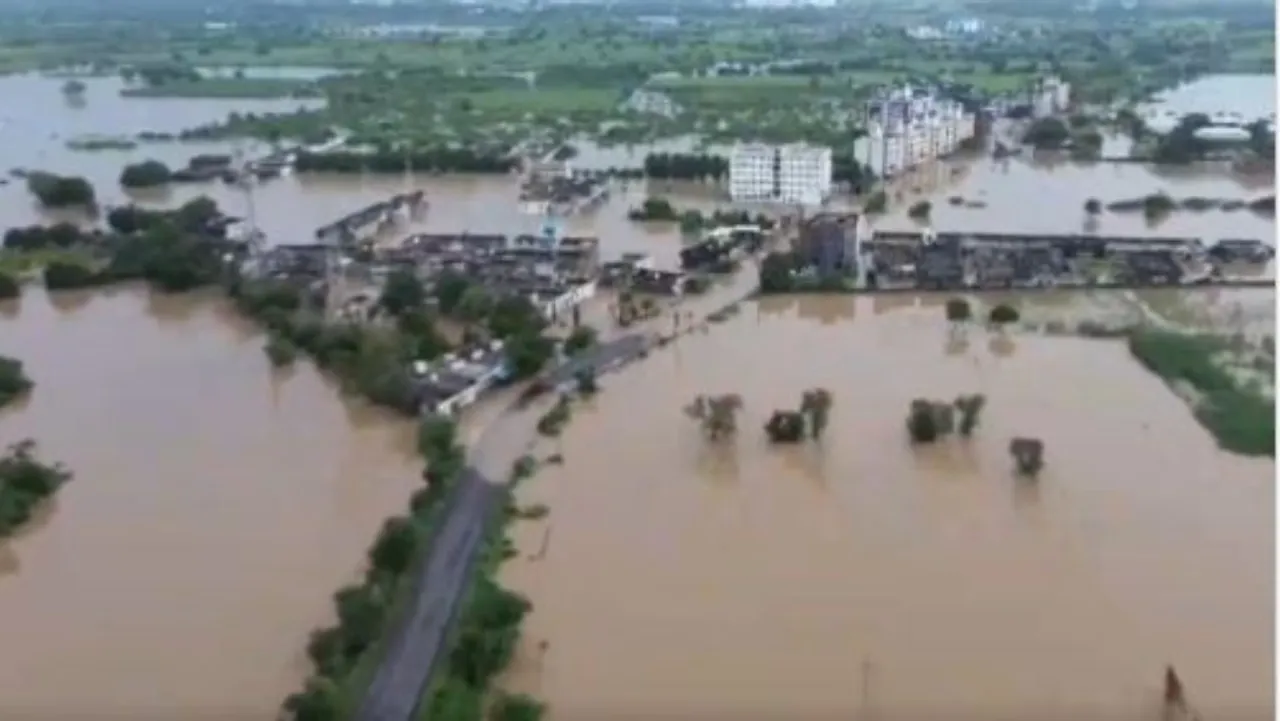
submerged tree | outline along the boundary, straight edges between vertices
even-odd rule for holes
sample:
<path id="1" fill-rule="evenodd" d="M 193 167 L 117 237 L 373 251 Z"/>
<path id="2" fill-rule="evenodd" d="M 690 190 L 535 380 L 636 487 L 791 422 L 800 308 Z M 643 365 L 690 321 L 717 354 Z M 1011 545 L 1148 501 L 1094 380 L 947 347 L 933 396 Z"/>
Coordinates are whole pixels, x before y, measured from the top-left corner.
<path id="1" fill-rule="evenodd" d="M 698 395 L 685 410 L 686 415 L 701 421 L 703 430 L 709 439 L 714 441 L 735 435 L 737 427 L 736 417 L 743 404 L 741 396 L 737 394 L 725 394 L 717 396 Z"/>
<path id="2" fill-rule="evenodd" d="M 917 443 L 931 443 L 953 432 L 955 425 L 953 404 L 915 398 L 911 403 L 906 423 L 908 432 L 912 440 Z"/>
<path id="3" fill-rule="evenodd" d="M 575 374 L 575 378 L 577 390 L 582 396 L 590 396 L 595 394 L 599 389 L 595 370 L 593 366 L 588 366 L 578 370 Z"/>
<path id="4" fill-rule="evenodd" d="M 1018 437 L 1011 440 L 1009 450 L 1015 461 L 1016 467 L 1019 473 L 1026 476 L 1035 477 L 1043 467 L 1043 443 L 1040 439 Z"/>
<path id="5" fill-rule="evenodd" d="M 797 411 L 774 411 L 765 427 L 765 431 L 771 441 L 775 443 L 798 443 L 804 440 L 806 428 L 805 412 Z"/>
<path id="6" fill-rule="evenodd" d="M 971 435 L 978 425 L 981 412 L 987 402 L 983 394 L 960 395 L 953 403 L 955 409 L 959 411 L 960 417 L 958 428 L 960 435 L 967 437 Z"/>
<path id="7" fill-rule="evenodd" d="M 820 439 L 828 423 L 830 411 L 833 403 L 832 393 L 824 388 L 816 388 L 805 391 L 802 395 L 800 410 L 801 415 L 808 419 L 810 435 L 814 440 Z"/>
<path id="8" fill-rule="evenodd" d="M 945 309 L 947 320 L 953 323 L 961 323 L 966 322 L 972 318 L 972 310 L 968 301 L 963 298 L 951 298 L 946 302 Z"/>

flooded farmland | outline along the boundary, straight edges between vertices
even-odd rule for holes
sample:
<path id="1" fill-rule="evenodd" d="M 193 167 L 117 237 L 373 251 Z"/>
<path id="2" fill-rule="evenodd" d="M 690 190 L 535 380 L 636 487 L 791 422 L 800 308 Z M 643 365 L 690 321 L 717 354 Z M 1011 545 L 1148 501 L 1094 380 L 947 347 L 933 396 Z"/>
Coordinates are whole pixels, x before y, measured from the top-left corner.
<path id="1" fill-rule="evenodd" d="M 1164 662 L 1176 663 L 1203 709 L 1257 708 L 1274 664 L 1260 646 L 1270 632 L 1272 464 L 1221 456 L 1178 400 L 1111 344 L 1063 339 L 973 337 L 963 352 L 945 342 L 940 298 L 896 297 L 765 303 L 618 376 L 563 440 L 568 466 L 544 472 L 525 492 L 554 508 L 549 522 L 519 528 L 522 549 L 549 542 L 542 562 L 515 561 L 505 573 L 538 604 L 526 636 L 551 645 L 526 648 L 510 682 L 549 698 L 558 721 L 592 721 L 615 709 L 730 709 L 808 711 L 1065 708 L 1090 705 L 1127 712 L 1149 701 Z M 270 370 L 259 335 L 211 296 L 161 297 L 134 287 L 48 296 L 36 289 L 0 308 L 0 350 L 23 360 L 38 386 L 28 401 L 0 415 L 0 439 L 36 438 L 44 454 L 66 462 L 77 476 L 41 517 L 0 551 L 0 700 L 41 718 L 144 711 L 168 719 L 196 710 L 266 721 L 303 676 L 306 633 L 330 619 L 330 593 L 350 578 L 382 519 L 403 509 L 420 471 L 407 425 L 342 401 L 336 389 L 305 364 L 286 374 Z M 272 243 L 308 243 L 316 227 L 405 189 L 425 189 L 431 206 L 422 219 L 397 231 L 536 233 L 544 219 L 519 212 L 516 177 L 294 176 L 262 183 L 250 194 L 219 182 L 128 195 L 117 183 L 123 165 L 152 157 L 177 166 L 198 153 L 262 150 L 251 143 L 159 144 L 128 151 L 72 152 L 63 143 L 76 134 L 180 129 L 240 112 L 288 111 L 301 102 L 121 98 L 115 79 L 91 79 L 83 106 L 66 100 L 56 79 L 0 77 L 0 92 L 29 101 L 0 112 L 0 146 L 9 164 L 86 176 L 104 202 L 163 207 L 208 194 L 234 215 L 253 215 Z M 1165 188 L 1175 196 L 1255 197 L 1273 190 L 1215 176 L 1170 177 L 1137 167 L 981 163 L 928 187 L 938 229 L 1075 230 L 1086 196 L 1111 201 Z M 671 268 L 682 240 L 675 223 L 631 223 L 626 212 L 652 195 L 705 211 L 728 206 L 720 186 L 631 180 L 594 212 L 558 221 L 565 234 L 600 236 L 605 257 L 646 251 Z M 923 454 L 905 449 L 901 422 L 911 396 L 983 391 L 992 402 L 978 439 Z M 816 384 L 837 393 L 831 436 L 822 448 L 766 449 L 756 432 L 766 415 Z M 1242 212 L 1176 213 L 1158 227 L 1137 231 L 1142 217 L 1104 215 L 1099 231 L 1274 237 L 1274 221 Z M 706 447 L 679 408 L 696 393 L 737 390 L 748 398 L 741 437 L 731 451 Z M 1014 484 L 1003 448 L 1011 432 L 1041 434 L 1049 445 L 1050 467 L 1039 487 Z M 0 189 L 0 212 L 10 225 L 54 221 L 16 179 Z M 1217 323 L 1232 312 L 1152 295 L 1150 308 L 1184 323 Z M 754 279 L 745 275 L 692 306 L 745 292 Z M 987 209 L 950 207 L 952 193 L 982 198 Z M 1250 295 L 1239 303 L 1252 316 L 1272 307 Z"/>
<path id="2" fill-rule="evenodd" d="M 158 296 L 139 288 L 121 288 L 94 294 L 61 294 L 54 299 L 29 289 L 19 308 L 0 306 L 0 349 L 21 359 L 37 385 L 28 400 L 0 414 L 0 438 L 7 443 L 29 437 L 37 440 L 42 455 L 65 462 L 76 476 L 37 521 L 0 547 L 0 695 L 4 718 L 180 718 L 193 716 L 268 721 L 309 670 L 303 649 L 308 633 L 332 619 L 331 593 L 359 573 L 368 544 L 384 518 L 402 511 L 420 480 L 411 424 L 342 400 L 337 389 L 306 363 L 289 372 L 274 371 L 261 349 L 261 337 L 224 305 L 206 296 Z"/>
<path id="3" fill-rule="evenodd" d="M 1271 718 L 1274 689 L 1274 461 L 1224 455 L 1164 382 L 1138 367 L 1120 342 L 1031 336 L 997 337 L 973 330 L 963 344 L 949 343 L 941 297 L 795 298 L 744 304 L 738 317 L 656 353 L 645 363 L 603 381 L 603 393 L 580 409 L 564 435 L 545 450 L 564 453 L 565 466 L 548 466 L 520 490 L 520 503 L 549 505 L 548 519 L 514 527 L 520 556 L 504 566 L 503 581 L 530 596 L 535 606 L 507 687 L 545 698 L 555 721 L 577 721 L 625 711 L 637 718 L 1082 718 L 1155 719 L 1165 664 L 1175 664 L 1202 718 Z M 908 446 L 903 422 L 910 399 L 984 392 L 989 401 L 976 437 L 919 450 Z M 761 427 L 773 409 L 795 408 L 801 391 L 818 385 L 835 394 L 831 423 L 822 443 L 787 448 L 767 445 Z M 742 393 L 738 438 L 728 445 L 711 446 L 680 408 L 699 393 Z M 1043 438 L 1048 466 L 1038 483 L 1015 480 L 1006 447 L 1012 436 Z"/>

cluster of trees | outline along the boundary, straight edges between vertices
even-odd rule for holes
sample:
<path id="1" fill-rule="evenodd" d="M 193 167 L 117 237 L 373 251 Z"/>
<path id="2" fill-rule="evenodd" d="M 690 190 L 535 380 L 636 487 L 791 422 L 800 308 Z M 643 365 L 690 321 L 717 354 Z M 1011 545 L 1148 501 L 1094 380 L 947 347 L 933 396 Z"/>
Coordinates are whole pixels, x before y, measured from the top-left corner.
<path id="1" fill-rule="evenodd" d="M 799 443 L 807 436 L 815 441 L 820 439 L 828 423 L 830 411 L 833 404 L 832 394 L 824 388 L 816 388 L 802 392 L 800 404 L 798 410 L 776 410 L 765 425 L 765 432 L 771 441 L 777 443 Z"/>
<path id="2" fill-rule="evenodd" d="M 399 173 L 411 171 L 447 173 L 508 174 L 519 167 L 518 159 L 499 153 L 488 153 L 466 148 L 437 148 L 423 150 L 401 151 L 384 150 L 370 153 L 337 152 L 315 153 L 299 153 L 294 168 L 299 172 L 365 173 Z"/>
<path id="3" fill-rule="evenodd" d="M 108 259 L 105 264 L 66 259 L 50 261 L 44 268 L 44 282 L 50 290 L 81 288 L 133 280 L 145 280 L 165 291 L 180 292 L 215 283 L 222 278 L 224 267 L 223 256 L 235 250 L 232 244 L 208 232 L 209 222 L 220 214 L 216 204 L 206 198 L 197 198 L 172 211 L 149 211 L 131 206 L 113 209 L 106 219 L 113 232 L 97 238 L 100 250 Z"/>
<path id="4" fill-rule="evenodd" d="M 0 539 L 10 535 L 29 520 L 36 507 L 51 496 L 73 475 L 61 465 L 44 463 L 37 457 L 35 443 L 28 439 L 11 446 L 6 454 L 0 458 Z"/>
<path id="5" fill-rule="evenodd" d="M 47 208 L 87 207 L 92 208 L 96 206 L 96 198 L 94 188 L 85 178 L 76 176 L 63 176 L 41 171 L 33 171 L 28 174 L 26 180 L 27 188 L 38 200 L 41 205 Z"/>
<path id="6" fill-rule="evenodd" d="M 628 216 L 631 220 L 639 222 L 652 221 L 664 221 L 679 222 L 683 232 L 697 232 L 703 228 L 740 225 L 756 225 L 766 230 L 773 228 L 777 224 L 773 219 L 761 212 L 753 216 L 746 211 L 718 210 L 707 216 L 695 209 L 680 211 L 664 198 L 647 198 L 640 207 L 631 209 Z"/>
<path id="7" fill-rule="evenodd" d="M 630 220 L 639 222 L 650 221 L 680 221 L 680 214 L 672 204 L 664 198 L 647 198 L 640 207 L 631 209 L 628 214 Z"/>
<path id="8" fill-rule="evenodd" d="M 859 162 L 853 156 L 840 154 L 833 157 L 832 162 L 832 181 L 847 183 L 852 187 L 854 193 L 858 194 L 875 182 L 876 177 L 870 166 Z"/>
<path id="9" fill-rule="evenodd" d="M 958 396 L 953 402 L 938 401 L 927 399 L 916 399 L 911 402 L 906 423 L 909 436 L 913 442 L 921 444 L 933 443 L 958 430 L 961 436 L 968 437 L 976 430 L 986 398 L 980 394 Z M 957 428 L 955 414 L 958 410 L 960 418 Z"/>
<path id="10" fill-rule="evenodd" d="M 691 418 L 700 422 L 703 432 L 709 440 L 715 441 L 732 437 L 737 433 L 737 414 L 743 406 L 743 400 L 740 395 L 732 393 L 714 396 L 698 395 L 684 410 L 685 414 Z"/>
<path id="11" fill-rule="evenodd" d="M 1051 116 L 1037 119 L 1030 124 L 1023 135 L 1022 142 L 1038 149 L 1049 150 L 1054 150 L 1063 148 L 1071 137 L 1070 127 L 1060 118 Z"/>
<path id="12" fill-rule="evenodd" d="M 171 83 L 187 83 L 200 81 L 203 77 L 197 69 L 189 65 L 180 63 L 156 63 L 151 64 L 123 67 L 120 72 L 122 79 L 129 83 L 139 80 L 151 87 L 161 86 Z"/>
<path id="13" fill-rule="evenodd" d="M 554 342 L 544 334 L 547 324 L 539 309 L 526 296 L 510 294 L 495 294 L 484 286 L 458 273 L 446 271 L 436 279 L 432 288 L 432 296 L 439 311 L 464 323 L 467 335 L 503 340 L 509 369 L 514 378 L 526 378 L 538 374 L 555 352 Z M 412 287 L 411 280 L 402 277 L 400 284 L 404 287 Z"/>
<path id="14" fill-rule="evenodd" d="M 172 172 L 168 166 L 161 162 L 154 160 L 146 160 L 138 163 L 126 165 L 122 171 L 120 178 L 120 184 L 127 188 L 142 188 L 155 187 L 167 184 L 172 180 Z"/>
<path id="15" fill-rule="evenodd" d="M 73 224 L 64 222 L 46 226 L 37 225 L 10 228 L 3 235 L 3 246 L 6 250 L 17 251 L 35 251 L 55 249 L 68 249 L 101 241 L 102 235 L 91 231 L 86 231 Z"/>
<path id="16" fill-rule="evenodd" d="M 418 395 L 410 370 L 413 361 L 433 361 L 451 349 L 436 325 L 441 314 L 464 323 L 467 341 L 502 339 L 512 378 L 529 377 L 538 373 L 555 353 L 554 341 L 544 335 L 546 320 L 525 296 L 496 294 L 458 274 L 443 273 L 429 289 L 410 271 L 398 270 L 390 274 L 379 300 L 379 309 L 391 319 L 391 324 L 325 323 L 322 304 L 313 303 L 300 287 L 288 281 L 232 279 L 228 289 L 242 310 L 263 324 L 269 332 L 267 351 L 275 363 L 287 363 L 299 350 L 313 358 L 320 367 L 335 374 L 346 389 L 377 404 L 409 414 L 418 413 Z"/>
<path id="17" fill-rule="evenodd" d="M 88 287 L 130 280 L 147 280 L 163 290 L 182 291 L 216 282 L 221 278 L 224 254 L 234 250 L 234 246 L 210 230 L 210 223 L 221 215 L 215 202 L 201 196 L 172 211 L 150 211 L 130 205 L 112 209 L 106 217 L 110 232 L 87 231 L 69 223 L 9 229 L 3 237 L 3 248 L 16 251 L 83 250 L 83 255 L 69 255 L 51 260 L 43 267 L 45 285 L 51 290 Z M 18 291 L 16 280 L 0 273 L 0 297 L 14 297 Z"/>
<path id="18" fill-rule="evenodd" d="M 728 175 L 728 160 L 722 156 L 711 154 L 657 153 L 645 156 L 643 173 L 648 177 L 658 179 L 700 180 L 720 180 Z"/>
<path id="19" fill-rule="evenodd" d="M 23 363 L 16 359 L 5 356 L 0 356 L 0 409 L 31 390 L 35 385 L 24 372 Z"/>

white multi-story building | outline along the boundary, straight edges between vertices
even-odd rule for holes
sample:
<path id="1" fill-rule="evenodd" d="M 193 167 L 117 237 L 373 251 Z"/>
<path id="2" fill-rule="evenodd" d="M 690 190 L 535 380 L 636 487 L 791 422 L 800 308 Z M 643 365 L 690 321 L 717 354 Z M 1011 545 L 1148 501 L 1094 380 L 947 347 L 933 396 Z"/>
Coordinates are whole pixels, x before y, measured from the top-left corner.
<path id="1" fill-rule="evenodd" d="M 776 202 L 792 204 L 820 205 L 830 193 L 832 180 L 832 152 L 830 148 L 795 144 L 777 146 L 758 143 L 741 143 L 736 145 L 730 155 L 729 168 L 730 197 L 736 202 Z"/>
<path id="2" fill-rule="evenodd" d="M 955 101 L 905 87 L 891 91 L 872 104 L 866 120 L 867 136 L 859 145 L 858 161 L 868 166 L 880 177 L 892 177 L 917 166 L 956 151 L 963 142 L 975 135 L 975 117 Z"/>
<path id="3" fill-rule="evenodd" d="M 1047 117 L 1063 113 L 1069 109 L 1070 99 L 1070 84 L 1055 75 L 1038 79 L 1032 91 L 1032 109 L 1034 118 Z"/>

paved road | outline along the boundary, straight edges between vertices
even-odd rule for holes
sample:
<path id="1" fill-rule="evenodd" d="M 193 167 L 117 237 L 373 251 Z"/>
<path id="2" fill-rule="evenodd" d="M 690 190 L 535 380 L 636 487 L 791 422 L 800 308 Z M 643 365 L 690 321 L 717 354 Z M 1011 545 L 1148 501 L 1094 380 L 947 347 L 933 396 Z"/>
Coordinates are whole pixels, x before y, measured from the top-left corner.
<path id="1" fill-rule="evenodd" d="M 443 654 L 444 645 L 468 581 L 480 557 L 487 522 L 500 510 L 501 488 L 489 479 L 503 476 L 522 451 L 523 444 L 532 430 L 531 420 L 510 413 L 493 422 L 473 448 L 460 487 L 423 563 L 414 573 L 414 598 L 399 627 L 392 630 L 388 648 L 355 715 L 356 721 L 410 721 L 417 711 L 418 702 Z M 603 374 L 639 357 L 648 344 L 644 336 L 634 334 L 609 342 L 552 370 L 547 377 L 555 386 L 570 381 L 581 368 L 591 365 Z"/>

